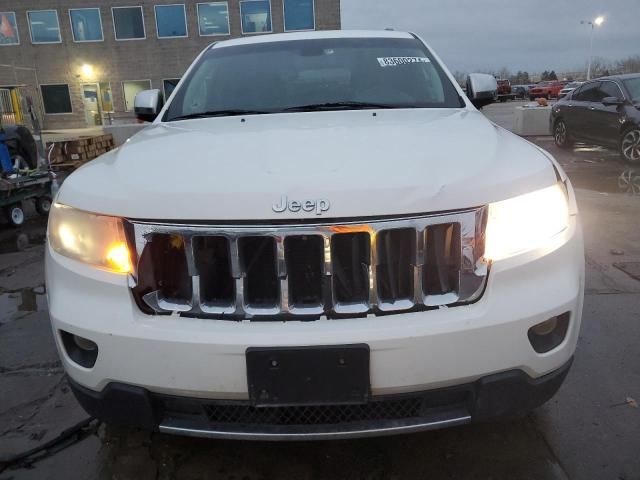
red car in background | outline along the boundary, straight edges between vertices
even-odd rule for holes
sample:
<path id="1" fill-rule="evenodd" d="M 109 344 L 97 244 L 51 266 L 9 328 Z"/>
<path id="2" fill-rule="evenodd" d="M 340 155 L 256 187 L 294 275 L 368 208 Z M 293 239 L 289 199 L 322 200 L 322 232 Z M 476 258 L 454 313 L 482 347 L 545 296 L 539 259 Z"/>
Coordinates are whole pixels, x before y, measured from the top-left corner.
<path id="1" fill-rule="evenodd" d="M 504 102 L 508 100 L 515 100 L 516 95 L 512 93 L 512 89 L 510 80 L 506 79 L 497 79 L 496 77 L 497 85 L 496 99 L 501 102 Z"/>
<path id="2" fill-rule="evenodd" d="M 529 96 L 530 100 L 534 100 L 541 97 L 547 99 L 554 98 L 558 98 L 560 92 L 569 81 L 543 81 L 529 89 Z"/>

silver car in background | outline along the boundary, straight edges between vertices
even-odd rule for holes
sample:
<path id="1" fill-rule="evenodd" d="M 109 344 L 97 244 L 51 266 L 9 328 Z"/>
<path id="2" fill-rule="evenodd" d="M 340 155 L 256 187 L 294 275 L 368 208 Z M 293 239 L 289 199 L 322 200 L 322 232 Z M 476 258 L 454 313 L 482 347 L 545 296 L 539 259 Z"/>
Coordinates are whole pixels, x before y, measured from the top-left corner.
<path id="1" fill-rule="evenodd" d="M 566 85 L 559 93 L 558 95 L 558 99 L 560 99 L 564 97 L 584 83 L 585 82 L 581 82 L 575 81 L 576 82 L 571 82 Z"/>

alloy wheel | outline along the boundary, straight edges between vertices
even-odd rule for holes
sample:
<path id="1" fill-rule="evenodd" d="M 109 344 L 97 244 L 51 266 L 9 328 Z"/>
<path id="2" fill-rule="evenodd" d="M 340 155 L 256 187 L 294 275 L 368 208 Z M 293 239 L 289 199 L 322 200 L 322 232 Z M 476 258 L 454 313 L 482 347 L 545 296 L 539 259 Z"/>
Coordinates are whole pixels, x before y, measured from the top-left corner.
<path id="1" fill-rule="evenodd" d="M 561 120 L 556 123 L 554 134 L 555 144 L 561 147 L 565 146 L 567 138 L 567 132 L 565 122 Z"/>
<path id="2" fill-rule="evenodd" d="M 633 163 L 640 162 L 640 129 L 632 129 L 625 133 L 621 142 L 621 151 L 626 160 Z"/>
<path id="3" fill-rule="evenodd" d="M 618 187 L 626 193 L 630 195 L 640 195 L 640 170 L 626 169 L 618 178 Z"/>

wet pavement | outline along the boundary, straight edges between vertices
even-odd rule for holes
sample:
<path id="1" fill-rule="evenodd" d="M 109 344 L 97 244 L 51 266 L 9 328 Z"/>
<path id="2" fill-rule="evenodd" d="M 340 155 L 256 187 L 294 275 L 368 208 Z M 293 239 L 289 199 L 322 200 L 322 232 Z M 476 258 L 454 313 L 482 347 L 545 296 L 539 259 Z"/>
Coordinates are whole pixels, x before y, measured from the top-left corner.
<path id="1" fill-rule="evenodd" d="M 34 215 L 19 232 L 0 224 L 0 479 L 216 479 L 239 480 L 278 479 L 393 479 L 416 478 L 477 479 L 589 479 L 640 480 L 640 282 L 636 274 L 640 269 L 640 197 L 619 193 L 618 178 L 627 167 L 613 152 L 582 145 L 571 151 L 559 151 L 547 137 L 532 139 L 555 155 L 570 175 L 578 194 L 586 242 L 587 282 L 583 325 L 574 364 L 558 395 L 524 419 L 480 424 L 418 434 L 348 441 L 304 443 L 261 443 L 183 438 L 106 426 L 89 418 L 75 402 L 60 368 L 48 321 L 42 263 L 45 222 Z"/>

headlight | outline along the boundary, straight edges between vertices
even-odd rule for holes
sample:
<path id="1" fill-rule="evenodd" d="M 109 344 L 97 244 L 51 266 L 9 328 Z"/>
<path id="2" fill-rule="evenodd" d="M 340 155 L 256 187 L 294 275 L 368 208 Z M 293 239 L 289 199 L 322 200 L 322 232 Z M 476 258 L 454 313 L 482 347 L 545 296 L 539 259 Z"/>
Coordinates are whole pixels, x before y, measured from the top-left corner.
<path id="1" fill-rule="evenodd" d="M 132 266 L 122 221 L 120 218 L 94 214 L 56 203 L 52 207 L 49 218 L 48 233 L 49 242 L 52 249 L 62 255 L 105 270 L 120 273 L 127 273 L 132 271 Z"/>
<path id="2" fill-rule="evenodd" d="M 486 232 L 485 258 L 494 260 L 511 256 L 543 246 L 550 238 L 567 228 L 569 215 L 567 196 L 564 186 L 559 183 L 553 186 L 506 200 L 490 204 Z"/>

